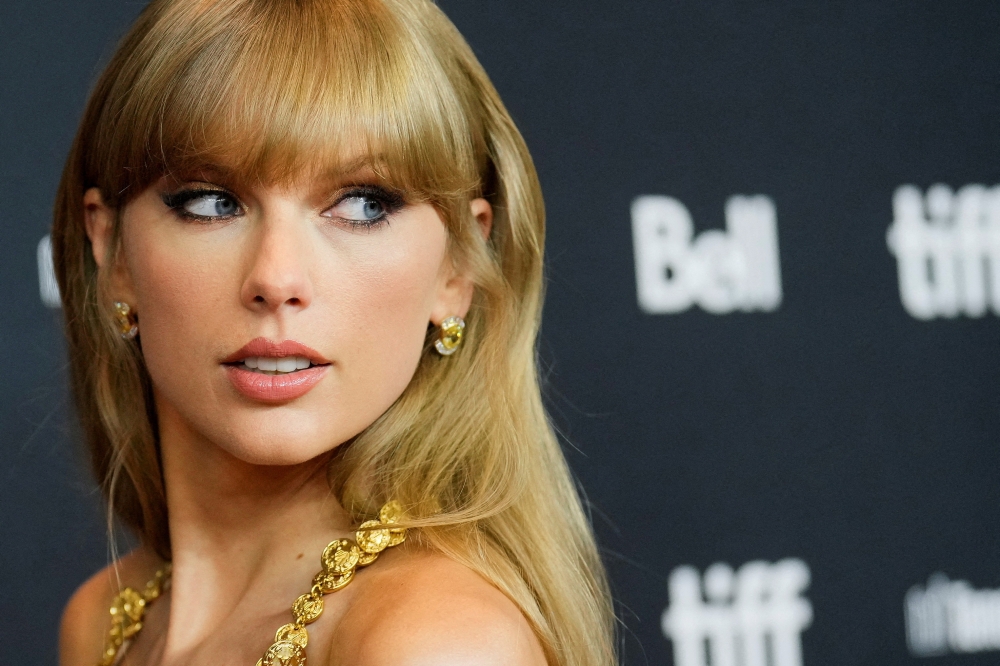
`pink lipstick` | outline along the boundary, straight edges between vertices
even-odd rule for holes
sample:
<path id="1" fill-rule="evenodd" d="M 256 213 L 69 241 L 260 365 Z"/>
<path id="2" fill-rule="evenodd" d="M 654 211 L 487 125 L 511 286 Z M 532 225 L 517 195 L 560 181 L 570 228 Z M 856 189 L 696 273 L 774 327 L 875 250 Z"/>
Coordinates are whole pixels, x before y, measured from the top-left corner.
<path id="1" fill-rule="evenodd" d="M 273 404 L 288 402 L 306 394 L 322 379 L 330 366 L 330 361 L 313 349 L 296 341 L 273 342 L 264 338 L 256 338 L 223 360 L 228 378 L 238 392 L 254 401 Z"/>

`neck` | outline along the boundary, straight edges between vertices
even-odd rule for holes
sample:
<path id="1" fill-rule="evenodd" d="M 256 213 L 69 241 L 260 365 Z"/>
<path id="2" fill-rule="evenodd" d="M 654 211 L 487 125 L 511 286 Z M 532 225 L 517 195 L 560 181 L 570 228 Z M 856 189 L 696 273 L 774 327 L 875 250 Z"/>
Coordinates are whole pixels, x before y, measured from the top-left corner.
<path id="1" fill-rule="evenodd" d="M 249 464 L 192 431 L 168 405 L 159 405 L 161 447 L 169 517 L 173 568 L 167 652 L 183 652 L 195 647 L 218 627 L 234 617 L 234 609 L 250 607 L 284 609 L 308 585 L 323 547 L 331 540 L 347 534 L 352 521 L 331 492 L 327 479 L 328 454 L 298 465 L 268 466 Z"/>

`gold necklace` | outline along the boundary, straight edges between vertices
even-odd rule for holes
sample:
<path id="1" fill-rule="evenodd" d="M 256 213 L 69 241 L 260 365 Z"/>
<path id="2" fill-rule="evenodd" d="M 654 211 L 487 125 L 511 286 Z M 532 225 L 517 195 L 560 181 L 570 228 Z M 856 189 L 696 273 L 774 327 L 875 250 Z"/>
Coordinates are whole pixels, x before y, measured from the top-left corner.
<path id="1" fill-rule="evenodd" d="M 141 593 L 129 587 L 124 588 L 114 599 L 111 606 L 112 626 L 105 642 L 105 649 L 99 666 L 112 666 L 123 644 L 137 634 L 143 627 L 142 621 L 147 607 L 153 603 L 168 587 L 171 573 L 171 566 L 168 562 L 159 570 Z"/>
<path id="2" fill-rule="evenodd" d="M 406 528 L 390 527 L 402 520 L 403 512 L 399 503 L 391 500 L 381 508 L 378 519 L 363 522 L 355 533 L 355 539 L 338 539 L 331 542 L 324 550 L 320 560 L 324 568 L 314 576 L 310 591 L 297 598 L 291 609 L 294 621 L 279 628 L 272 643 L 256 666 L 305 666 L 308 637 L 306 626 L 319 618 L 324 608 L 323 596 L 346 587 L 353 579 L 357 568 L 371 565 L 386 548 L 398 545 L 406 539 Z M 171 567 L 169 563 L 158 571 L 142 593 L 127 586 L 116 596 L 111 607 L 112 625 L 105 643 L 105 651 L 99 666 L 113 666 L 125 641 L 132 639 L 143 627 L 142 621 L 147 608 L 169 587 Z"/>

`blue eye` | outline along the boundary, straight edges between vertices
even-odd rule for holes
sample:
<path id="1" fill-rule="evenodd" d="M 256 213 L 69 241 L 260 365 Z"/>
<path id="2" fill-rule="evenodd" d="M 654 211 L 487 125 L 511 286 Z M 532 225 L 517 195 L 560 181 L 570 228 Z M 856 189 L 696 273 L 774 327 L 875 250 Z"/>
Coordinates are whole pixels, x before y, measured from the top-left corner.
<path id="1" fill-rule="evenodd" d="M 389 216 L 401 208 L 405 204 L 402 195 L 378 186 L 364 186 L 349 191 L 332 207 L 323 212 L 323 216 L 338 219 L 354 226 L 372 228 L 388 220 Z"/>
<path id="2" fill-rule="evenodd" d="M 183 216 L 203 220 L 223 219 L 233 217 L 241 214 L 241 207 L 235 197 L 223 191 L 213 190 L 190 190 L 172 194 L 164 195 L 163 200 L 165 204 Z"/>
<path id="3" fill-rule="evenodd" d="M 229 196 L 222 194 L 208 194 L 192 199 L 183 206 L 184 210 L 192 214 L 204 217 L 229 217 L 235 215 L 239 210 L 238 204 Z"/>
<path id="4" fill-rule="evenodd" d="M 371 197 L 365 196 L 349 196 L 336 205 L 333 209 L 337 217 L 351 221 L 364 222 L 368 222 L 381 218 L 385 213 L 385 207 L 381 202 Z"/>

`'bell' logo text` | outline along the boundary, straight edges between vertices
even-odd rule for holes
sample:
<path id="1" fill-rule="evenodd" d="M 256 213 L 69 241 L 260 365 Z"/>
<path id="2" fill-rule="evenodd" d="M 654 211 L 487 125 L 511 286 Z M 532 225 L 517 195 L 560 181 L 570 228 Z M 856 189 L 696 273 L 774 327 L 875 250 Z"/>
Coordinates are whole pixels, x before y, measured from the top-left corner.
<path id="1" fill-rule="evenodd" d="M 708 312 L 720 314 L 736 311 L 771 311 L 777 309 L 782 299 L 775 206 L 766 196 L 733 196 L 726 204 L 726 230 L 708 230 L 694 238 L 691 214 L 680 201 L 666 196 L 639 196 L 631 206 L 638 303 L 643 311 L 653 314 L 682 312 L 695 303 Z"/>

